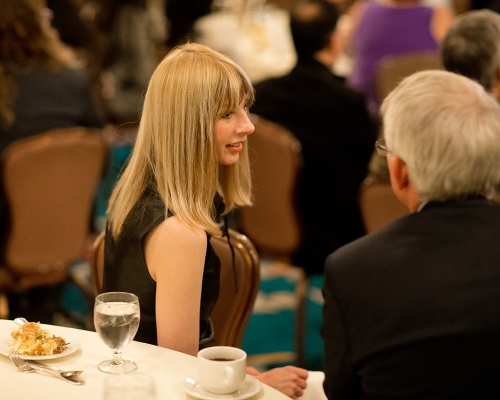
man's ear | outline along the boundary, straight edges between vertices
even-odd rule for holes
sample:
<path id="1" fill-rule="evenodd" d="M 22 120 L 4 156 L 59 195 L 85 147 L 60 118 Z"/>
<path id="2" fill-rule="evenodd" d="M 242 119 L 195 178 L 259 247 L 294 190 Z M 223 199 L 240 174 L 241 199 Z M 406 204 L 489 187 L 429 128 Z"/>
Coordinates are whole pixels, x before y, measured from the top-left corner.
<path id="1" fill-rule="evenodd" d="M 408 185 L 409 181 L 407 168 L 405 162 L 397 156 L 388 155 L 388 163 L 389 171 L 391 179 L 391 183 L 394 191 L 397 192 L 404 191 Z"/>
<path id="2" fill-rule="evenodd" d="M 418 194 L 414 186 L 409 177 L 407 165 L 403 160 L 398 157 L 388 154 L 388 165 L 392 189 L 398 199 L 408 208 L 410 212 L 416 212 L 421 204 Z"/>

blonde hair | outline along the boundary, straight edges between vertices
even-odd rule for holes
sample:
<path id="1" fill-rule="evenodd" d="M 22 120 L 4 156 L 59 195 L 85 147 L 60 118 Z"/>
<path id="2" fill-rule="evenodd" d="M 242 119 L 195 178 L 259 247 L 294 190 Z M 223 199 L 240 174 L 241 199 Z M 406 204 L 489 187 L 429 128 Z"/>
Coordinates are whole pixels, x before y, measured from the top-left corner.
<path id="1" fill-rule="evenodd" d="M 410 179 L 422 201 L 441 201 L 464 198 L 470 195 L 491 195 L 495 185 L 500 181 L 500 105 L 479 84 L 466 77 L 449 72 L 435 70 L 416 73 L 405 79 L 386 98 L 381 106 L 387 149 L 406 163 Z"/>
<path id="2" fill-rule="evenodd" d="M 186 44 L 172 50 L 163 60 L 152 75 L 146 94 L 138 135 L 130 161 L 118 182 L 110 199 L 108 211 L 108 222 L 112 235 L 116 240 L 129 213 L 141 197 L 149 184 L 153 183 L 165 205 L 165 218 L 168 211 L 187 224 L 200 227 L 212 235 L 220 235 L 220 229 L 215 220 L 214 196 L 218 191 L 226 205 L 225 214 L 236 206 L 251 205 L 251 182 L 246 143 L 236 164 L 228 166 L 219 166 L 213 140 L 213 128 L 216 118 L 237 108 L 244 97 L 250 106 L 254 98 L 252 85 L 242 69 L 226 57 L 204 46 L 196 44 Z"/>

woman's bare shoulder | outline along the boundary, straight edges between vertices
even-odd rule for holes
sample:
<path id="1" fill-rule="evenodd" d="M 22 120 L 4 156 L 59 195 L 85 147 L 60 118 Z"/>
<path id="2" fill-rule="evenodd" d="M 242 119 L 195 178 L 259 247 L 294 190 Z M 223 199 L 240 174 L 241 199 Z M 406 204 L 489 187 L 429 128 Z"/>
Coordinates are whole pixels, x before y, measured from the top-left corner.
<path id="1" fill-rule="evenodd" d="M 181 220 L 177 216 L 173 216 L 166 219 L 159 224 L 156 228 L 158 235 L 168 235 L 168 237 L 174 240 L 204 241 L 206 241 L 206 233 L 201 227 L 190 225 Z"/>
<path id="2" fill-rule="evenodd" d="M 369 4 L 369 0 L 356 0 L 349 8 L 346 12 L 341 18 L 339 22 L 338 27 L 339 31 L 344 38 L 345 45 L 348 52 L 351 45 L 352 39 L 359 26 L 360 22 L 364 15 Z"/>
<path id="3" fill-rule="evenodd" d="M 148 234 L 145 238 L 143 245 L 143 249 L 148 269 L 153 279 L 157 281 L 158 274 L 166 272 L 165 265 L 169 264 L 173 266 L 177 264 L 182 265 L 189 265 L 203 267 L 203 262 L 207 246 L 207 236 L 205 232 L 202 228 L 190 225 L 173 216 L 166 219 L 159 224 L 152 230 Z"/>
<path id="4" fill-rule="evenodd" d="M 351 20 L 353 24 L 357 25 L 364 14 L 367 8 L 370 3 L 368 0 L 356 0 L 349 8 L 346 13 L 346 14 Z"/>

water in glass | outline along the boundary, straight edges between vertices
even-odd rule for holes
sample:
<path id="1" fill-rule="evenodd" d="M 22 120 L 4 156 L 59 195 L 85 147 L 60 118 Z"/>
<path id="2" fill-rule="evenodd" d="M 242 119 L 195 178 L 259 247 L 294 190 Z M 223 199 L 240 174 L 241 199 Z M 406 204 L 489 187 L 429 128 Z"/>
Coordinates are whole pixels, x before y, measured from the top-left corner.
<path id="1" fill-rule="evenodd" d="M 94 322 L 96 330 L 101 338 L 113 351 L 113 359 L 101 362 L 98 366 L 99 369 L 105 372 L 120 374 L 134 370 L 137 366 L 134 362 L 122 359 L 121 354 L 122 350 L 129 342 L 133 340 L 139 326 L 140 316 L 139 302 L 137 296 L 130 293 L 120 292 L 110 292 L 97 295 L 94 310 Z"/>

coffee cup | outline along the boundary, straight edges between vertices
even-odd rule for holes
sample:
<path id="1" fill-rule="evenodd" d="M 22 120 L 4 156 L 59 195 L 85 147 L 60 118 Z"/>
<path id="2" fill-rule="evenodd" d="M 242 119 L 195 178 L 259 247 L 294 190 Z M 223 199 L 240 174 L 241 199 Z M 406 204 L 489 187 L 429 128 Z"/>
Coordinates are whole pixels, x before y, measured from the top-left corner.
<path id="1" fill-rule="evenodd" d="M 245 381 L 246 373 L 246 352 L 238 348 L 225 346 L 215 346 L 200 350 L 198 353 L 198 383 L 206 391 L 217 394 L 227 394 L 237 391 Z"/>

